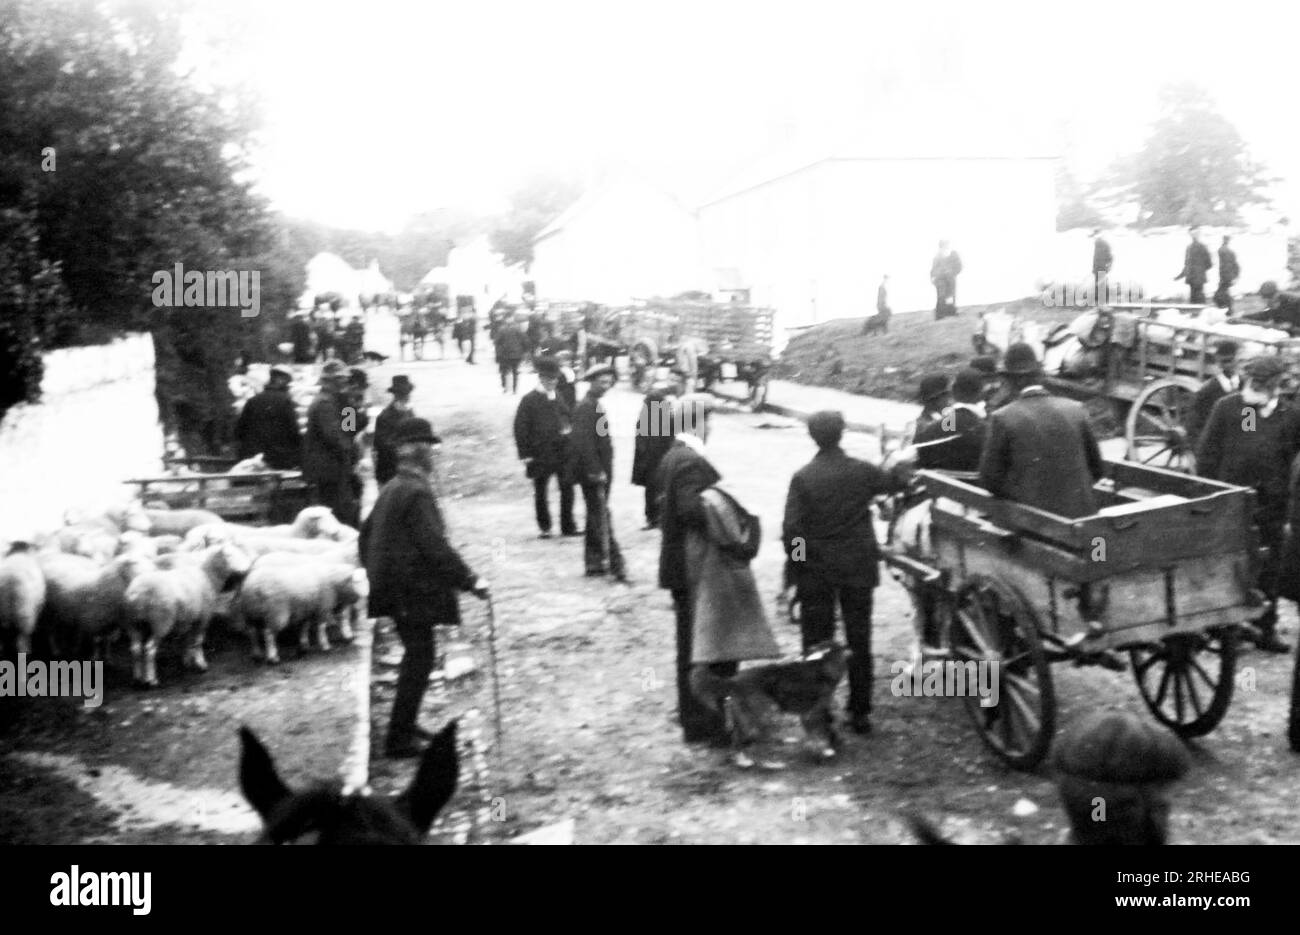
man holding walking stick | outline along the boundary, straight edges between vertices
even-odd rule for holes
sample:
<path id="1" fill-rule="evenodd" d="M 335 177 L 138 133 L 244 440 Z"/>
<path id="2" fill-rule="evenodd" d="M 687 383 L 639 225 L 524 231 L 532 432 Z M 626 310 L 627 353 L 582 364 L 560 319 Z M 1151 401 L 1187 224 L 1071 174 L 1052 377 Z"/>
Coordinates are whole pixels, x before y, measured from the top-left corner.
<path id="1" fill-rule="evenodd" d="M 468 590 L 484 601 L 490 597 L 486 581 L 474 574 L 449 542 L 431 481 L 434 468 L 433 446 L 439 442 L 427 420 L 411 417 L 397 428 L 397 474 L 384 488 L 362 528 L 359 545 L 370 583 L 369 610 L 371 616 L 391 616 L 404 649 L 384 751 L 390 757 L 413 757 L 422 751 L 417 741 L 432 738 L 432 733 L 417 725 L 418 712 L 435 660 L 434 625 L 460 624 L 458 592 Z"/>
<path id="2" fill-rule="evenodd" d="M 613 448 L 609 422 L 601 400 L 615 382 L 615 371 L 611 365 L 597 365 L 588 370 L 584 377 L 589 384 L 588 394 L 575 408 L 573 413 L 569 468 L 569 475 L 581 485 L 586 508 L 585 561 L 587 577 L 597 577 L 609 574 L 620 582 L 627 583 L 623 559 L 611 528 L 608 501 L 610 482 L 613 476 Z"/>

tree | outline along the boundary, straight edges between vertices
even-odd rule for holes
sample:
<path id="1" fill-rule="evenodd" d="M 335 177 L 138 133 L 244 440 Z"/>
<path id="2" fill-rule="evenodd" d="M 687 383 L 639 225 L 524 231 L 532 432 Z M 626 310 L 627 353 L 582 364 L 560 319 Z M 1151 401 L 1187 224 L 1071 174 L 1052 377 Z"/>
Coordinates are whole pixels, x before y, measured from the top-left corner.
<path id="1" fill-rule="evenodd" d="M 532 262 L 533 256 L 533 241 L 542 230 L 578 199 L 582 192 L 582 185 L 574 178 L 556 174 L 537 174 L 525 181 L 510 196 L 511 207 L 507 214 L 497 220 L 490 234 L 491 247 L 501 254 L 507 264 Z"/>
<path id="2" fill-rule="evenodd" d="M 1057 170 L 1055 184 L 1058 209 L 1056 229 L 1060 231 L 1083 227 L 1095 227 L 1103 223 L 1102 216 L 1091 203 L 1082 186 L 1070 170 L 1062 165 Z"/>
<path id="3" fill-rule="evenodd" d="M 1103 184 L 1114 189 L 1116 199 L 1137 203 L 1139 227 L 1204 224 L 1231 225 L 1239 222 L 1241 209 L 1252 204 L 1268 204 L 1267 187 L 1276 180 L 1266 177 L 1260 164 L 1252 159 L 1237 129 L 1216 110 L 1206 91 L 1195 85 L 1186 83 L 1167 86 L 1161 93 L 1159 115 L 1142 149 L 1132 157 L 1116 163 Z"/>

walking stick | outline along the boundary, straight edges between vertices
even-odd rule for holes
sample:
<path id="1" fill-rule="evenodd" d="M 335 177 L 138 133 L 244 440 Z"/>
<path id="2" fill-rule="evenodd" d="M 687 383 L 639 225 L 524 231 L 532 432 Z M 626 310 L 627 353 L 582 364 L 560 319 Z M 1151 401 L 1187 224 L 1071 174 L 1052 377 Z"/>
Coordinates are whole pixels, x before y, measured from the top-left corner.
<path id="1" fill-rule="evenodd" d="M 490 593 L 487 599 L 490 660 L 492 673 L 495 734 L 498 757 L 502 754 L 502 724 L 499 677 L 496 644 L 495 609 Z"/>

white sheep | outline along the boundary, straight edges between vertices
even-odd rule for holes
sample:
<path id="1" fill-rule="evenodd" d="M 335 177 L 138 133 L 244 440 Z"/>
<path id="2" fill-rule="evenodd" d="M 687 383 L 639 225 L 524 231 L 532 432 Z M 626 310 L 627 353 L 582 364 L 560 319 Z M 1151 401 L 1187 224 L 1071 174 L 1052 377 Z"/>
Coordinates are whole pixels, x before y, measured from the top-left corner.
<path id="1" fill-rule="evenodd" d="M 126 614 L 131 643 L 134 677 L 138 684 L 157 687 L 156 656 L 159 642 L 172 632 L 187 636 L 187 644 L 183 659 L 186 664 L 201 672 L 207 669 L 203 645 L 209 623 L 215 610 L 218 595 L 231 577 L 245 574 L 251 565 L 248 556 L 237 547 L 227 543 L 208 548 L 193 561 L 179 561 L 175 567 L 147 572 L 135 579 L 128 588 L 125 597 Z"/>
<path id="2" fill-rule="evenodd" d="M 277 636 L 293 624 L 300 625 L 299 648 L 304 651 L 309 647 L 311 631 L 315 630 L 317 646 L 326 651 L 331 649 L 326 627 L 332 621 L 337 621 L 341 638 L 350 642 L 354 636 L 352 622 L 360 602 L 369 594 L 365 571 L 344 563 L 322 563 L 307 557 L 282 553 L 266 555 L 255 561 L 240 590 L 237 605 L 237 618 L 249 635 L 253 657 L 276 665 L 279 661 Z"/>
<path id="3" fill-rule="evenodd" d="M 223 522 L 220 516 L 208 510 L 198 509 L 163 510 L 145 509 L 144 511 L 150 522 L 149 534 L 153 536 L 170 535 L 184 535 L 196 526 Z"/>
<path id="4" fill-rule="evenodd" d="M 133 554 L 121 555 L 102 565 L 89 558 L 58 552 L 43 552 L 37 555 L 37 563 L 46 580 L 46 598 L 42 624 L 47 630 L 52 650 L 57 654 L 65 636 L 79 642 L 90 640 L 97 659 L 102 653 L 104 644 L 122 622 L 124 607 L 124 595 L 132 580 L 153 567 L 148 560 Z"/>
<path id="5" fill-rule="evenodd" d="M 0 559 L 0 653 L 11 640 L 17 653 L 31 652 L 31 639 L 46 601 L 46 585 L 44 576 L 28 542 L 14 542 L 4 557 Z"/>
<path id="6" fill-rule="evenodd" d="M 254 557 L 275 553 L 289 553 L 318 556 L 325 560 L 345 562 L 355 566 L 360 565 L 358 539 L 340 542 L 329 539 L 309 539 L 267 535 L 261 527 L 245 527 L 225 523 L 200 525 L 186 534 L 184 548 L 188 551 L 199 551 L 224 542 L 233 542 Z"/>

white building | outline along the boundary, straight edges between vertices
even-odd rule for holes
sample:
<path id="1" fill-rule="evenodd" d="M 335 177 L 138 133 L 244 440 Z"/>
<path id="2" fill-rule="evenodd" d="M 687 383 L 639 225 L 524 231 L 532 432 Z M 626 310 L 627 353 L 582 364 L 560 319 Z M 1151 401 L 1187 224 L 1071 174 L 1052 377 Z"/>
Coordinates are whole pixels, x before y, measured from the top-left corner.
<path id="1" fill-rule="evenodd" d="M 896 313 L 934 307 L 934 293 L 928 276 L 940 239 L 949 240 L 964 262 L 957 289 L 958 305 L 1003 301 L 1035 293 L 1055 239 L 1055 156 L 1023 149 L 1003 151 L 996 145 L 952 150 L 952 139 L 928 154 L 924 141 L 896 136 L 887 139 L 788 155 L 755 170 L 706 202 L 699 212 L 704 253 L 712 267 L 737 269 L 755 304 L 773 306 L 778 312 L 778 330 L 832 319 L 873 314 L 881 275 L 889 274 L 890 305 Z"/>
<path id="2" fill-rule="evenodd" d="M 665 192 L 636 177 L 626 176 L 596 186 L 538 234 L 534 242 L 534 260 L 529 270 L 540 299 L 624 304 L 638 298 L 664 297 L 695 290 L 709 291 L 712 277 L 703 262 L 697 220 L 693 211 Z"/>
<path id="3" fill-rule="evenodd" d="M 342 258 L 332 253 L 323 252 L 314 256 L 307 264 L 307 285 L 299 301 L 299 308 L 313 308 L 315 296 L 331 292 L 339 293 L 348 306 L 355 306 L 360 296 L 392 292 L 393 283 L 380 272 L 377 260 L 372 260 L 366 269 L 355 269 Z"/>

